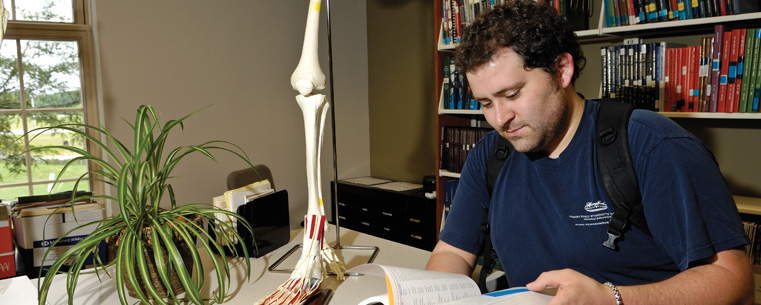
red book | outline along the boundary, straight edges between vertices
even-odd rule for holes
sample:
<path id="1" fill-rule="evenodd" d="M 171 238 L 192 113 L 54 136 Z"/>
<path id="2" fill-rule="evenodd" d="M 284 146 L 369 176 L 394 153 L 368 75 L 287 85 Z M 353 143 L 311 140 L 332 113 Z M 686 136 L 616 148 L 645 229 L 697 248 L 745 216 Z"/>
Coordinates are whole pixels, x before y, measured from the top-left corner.
<path id="1" fill-rule="evenodd" d="M 13 236 L 10 223 L 10 217 L 7 212 L 4 210 L 0 212 L 0 279 L 10 277 L 16 276 L 14 253 Z M 6 208 L 2 207 L 0 208 L 4 209 Z"/>
<path id="2" fill-rule="evenodd" d="M 732 35 L 731 31 L 724 31 L 724 37 L 721 64 L 721 68 L 719 84 L 717 112 L 726 112 L 727 108 L 726 105 L 726 99 L 728 80 L 729 61 L 731 49 L 731 43 Z"/>
<path id="3" fill-rule="evenodd" d="M 736 106 L 734 102 L 735 90 L 735 84 L 737 68 L 738 56 L 738 46 L 740 29 L 734 29 L 730 32 L 732 33 L 729 61 L 727 79 L 727 92 L 725 108 L 725 112 L 737 112 Z"/>
<path id="4" fill-rule="evenodd" d="M 738 50 L 737 69 L 735 81 L 735 89 L 733 101 L 734 107 L 732 112 L 739 112 L 740 101 L 741 91 L 743 83 L 744 65 L 744 61 L 746 45 L 746 41 L 747 29 L 744 28 L 739 30 L 738 46 Z"/>
<path id="5" fill-rule="evenodd" d="M 720 13 L 721 16 L 725 16 L 728 15 L 726 4 L 726 1 L 724 0 L 717 0 L 719 5 Z"/>
<path id="6" fill-rule="evenodd" d="M 693 112 L 700 112 L 700 68 L 701 46 L 692 46 L 692 59 L 691 63 L 692 69 L 691 78 L 692 76 L 691 89 L 691 98 L 693 105 Z"/>
<path id="7" fill-rule="evenodd" d="M 679 76 L 678 87 L 678 98 L 681 102 L 679 108 L 681 112 L 686 112 L 691 111 L 689 108 L 689 81 L 688 74 L 689 48 L 685 47 L 683 48 L 679 48 L 679 68 L 678 72 Z"/>
<path id="8" fill-rule="evenodd" d="M 695 59 L 694 51 L 694 47 L 685 47 L 684 72 L 684 83 L 683 88 L 685 103 L 684 112 L 695 112 L 695 104 L 693 101 L 693 95 L 692 93 L 694 88 L 693 83 L 693 73 L 694 75 L 693 63 Z"/>

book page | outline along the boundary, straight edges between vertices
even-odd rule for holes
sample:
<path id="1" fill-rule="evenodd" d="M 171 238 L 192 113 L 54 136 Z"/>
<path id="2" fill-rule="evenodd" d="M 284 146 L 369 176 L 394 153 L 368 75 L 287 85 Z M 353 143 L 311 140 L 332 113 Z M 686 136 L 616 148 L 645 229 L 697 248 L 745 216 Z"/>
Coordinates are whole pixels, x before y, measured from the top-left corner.
<path id="1" fill-rule="evenodd" d="M 463 275 L 400 267 L 371 264 L 367 264 L 352 268 L 352 271 L 371 275 L 386 276 L 389 304 L 400 305 L 427 305 L 442 304 L 461 299 L 469 298 L 481 295 L 478 286 L 470 277 Z"/>
<path id="2" fill-rule="evenodd" d="M 552 297 L 553 296 L 531 291 L 524 287 L 518 287 L 489 293 L 471 298 L 457 300 L 444 305 L 544 305 L 548 304 Z"/>

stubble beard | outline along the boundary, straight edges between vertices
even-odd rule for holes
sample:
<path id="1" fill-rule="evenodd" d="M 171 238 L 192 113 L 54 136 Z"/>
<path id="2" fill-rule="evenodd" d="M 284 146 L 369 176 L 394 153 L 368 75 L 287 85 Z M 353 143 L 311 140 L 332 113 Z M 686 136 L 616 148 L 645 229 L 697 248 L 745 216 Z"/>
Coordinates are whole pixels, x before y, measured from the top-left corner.
<path id="1" fill-rule="evenodd" d="M 548 152 L 558 145 L 562 139 L 570 119 L 567 113 L 568 105 L 563 96 L 560 92 L 559 88 L 554 88 L 555 92 L 549 96 L 550 100 L 546 102 L 547 110 L 541 117 L 542 121 L 537 121 L 527 124 L 522 128 L 526 128 L 530 131 L 527 135 L 520 137 L 507 137 L 504 129 L 499 133 L 509 141 L 516 151 L 523 153 Z"/>

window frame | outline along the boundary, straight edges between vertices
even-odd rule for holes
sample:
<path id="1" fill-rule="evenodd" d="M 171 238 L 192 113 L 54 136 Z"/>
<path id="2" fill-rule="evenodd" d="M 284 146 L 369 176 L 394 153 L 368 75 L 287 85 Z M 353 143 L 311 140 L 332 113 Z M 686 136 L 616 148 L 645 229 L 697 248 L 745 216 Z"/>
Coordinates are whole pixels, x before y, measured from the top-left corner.
<path id="1" fill-rule="evenodd" d="M 79 52 L 81 87 L 81 91 L 83 102 L 83 109 L 60 108 L 26 109 L 25 103 L 21 103 L 21 109 L 7 110 L 0 109 L 0 113 L 20 113 L 23 117 L 30 113 L 70 111 L 82 111 L 85 124 L 99 125 L 99 109 L 100 101 L 98 96 L 96 72 L 96 59 L 91 11 L 86 4 L 87 0 L 73 0 L 74 15 L 72 23 L 50 22 L 18 21 L 14 20 L 15 8 L 11 2 L 10 7 L 6 7 L 10 14 L 5 35 L 2 40 L 11 39 L 46 40 L 51 41 L 76 41 L 79 45 Z M 27 182 L 13 183 L 4 186 L 28 186 L 31 195 L 33 186 L 53 182 L 52 180 L 32 181 L 29 169 L 30 163 L 28 153 L 26 157 L 27 175 Z M 90 190 L 97 195 L 106 195 L 106 187 L 101 177 L 94 177 L 90 173 L 89 182 Z M 85 145 L 88 152 L 98 157 L 102 155 L 98 147 L 86 141 Z M 88 167 L 90 171 L 98 168 L 96 164 L 89 162 Z M 92 132 L 91 135 L 98 137 L 102 136 Z M 25 141 L 25 145 L 29 144 L 28 137 Z"/>

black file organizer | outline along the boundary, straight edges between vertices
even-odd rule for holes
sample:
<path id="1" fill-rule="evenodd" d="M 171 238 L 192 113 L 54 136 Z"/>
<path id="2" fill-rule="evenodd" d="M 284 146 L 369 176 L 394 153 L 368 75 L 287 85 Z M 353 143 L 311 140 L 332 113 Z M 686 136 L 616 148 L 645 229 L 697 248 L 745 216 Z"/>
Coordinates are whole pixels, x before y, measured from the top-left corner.
<path id="1" fill-rule="evenodd" d="M 239 255 L 243 253 L 242 247 L 245 246 L 250 256 L 257 258 L 262 256 L 288 243 L 290 238 L 289 212 L 288 205 L 288 195 L 286 190 L 282 190 L 275 193 L 256 198 L 239 207 L 236 212 L 248 221 L 253 229 L 253 237 L 245 226 L 237 225 L 237 232 L 242 238 L 243 243 L 238 242 L 235 246 Z M 234 255 L 234 252 L 225 246 L 225 255 Z M 214 236 L 213 228 L 209 228 L 210 234 Z"/>

